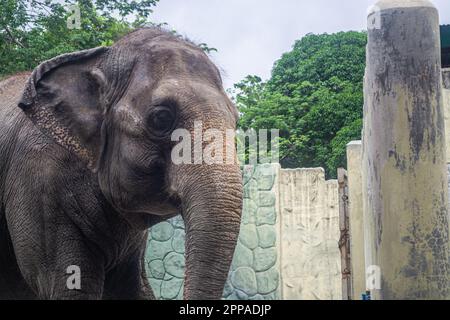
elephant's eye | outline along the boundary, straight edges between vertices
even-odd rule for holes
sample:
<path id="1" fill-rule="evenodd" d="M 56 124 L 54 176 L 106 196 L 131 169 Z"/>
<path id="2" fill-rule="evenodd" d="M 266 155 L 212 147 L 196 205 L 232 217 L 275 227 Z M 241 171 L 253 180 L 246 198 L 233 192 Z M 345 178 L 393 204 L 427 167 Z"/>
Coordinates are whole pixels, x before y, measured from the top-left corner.
<path id="1" fill-rule="evenodd" d="M 176 115 L 173 109 L 169 107 L 163 106 L 154 107 L 148 119 L 148 124 L 153 134 L 159 137 L 165 136 L 171 132 L 174 128 L 176 120 Z"/>

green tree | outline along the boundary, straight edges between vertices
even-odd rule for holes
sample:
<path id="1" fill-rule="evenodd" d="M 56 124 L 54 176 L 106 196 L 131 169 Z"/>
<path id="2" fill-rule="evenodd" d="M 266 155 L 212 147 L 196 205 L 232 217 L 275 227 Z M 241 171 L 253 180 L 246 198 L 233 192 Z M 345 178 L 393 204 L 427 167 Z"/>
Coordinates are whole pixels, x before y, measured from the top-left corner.
<path id="1" fill-rule="evenodd" d="M 328 177 L 335 177 L 337 167 L 346 165 L 345 147 L 348 142 L 361 137 L 363 97 L 363 80 L 365 61 L 366 34 L 359 32 L 342 32 L 336 34 L 308 35 L 297 41 L 290 52 L 284 54 L 274 65 L 271 78 L 265 83 L 258 76 L 249 76 L 234 86 L 234 98 L 241 114 L 240 125 L 242 129 L 265 129 L 276 128 L 280 130 L 280 153 L 282 167 L 313 167 L 320 166 L 326 169 Z"/>
<path id="2" fill-rule="evenodd" d="M 11 74 L 19 71 L 30 70 L 42 61 L 63 53 L 85 49 L 103 45 L 109 45 L 135 27 L 152 23 L 147 19 L 158 0 L 127 1 L 123 0 L 8 0 L 3 0 L 0 9 L 0 76 Z M 81 29 L 69 29 L 66 22 L 72 13 L 67 10 L 68 6 L 76 4 L 79 6 L 81 14 Z"/>

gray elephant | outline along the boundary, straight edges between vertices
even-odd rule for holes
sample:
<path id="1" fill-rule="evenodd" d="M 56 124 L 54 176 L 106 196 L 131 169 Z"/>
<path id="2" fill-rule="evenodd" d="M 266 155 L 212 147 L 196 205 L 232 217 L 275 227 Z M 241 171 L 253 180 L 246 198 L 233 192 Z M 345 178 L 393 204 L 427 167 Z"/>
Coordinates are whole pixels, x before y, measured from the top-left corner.
<path id="1" fill-rule="evenodd" d="M 23 73 L 4 79 L 0 84 L 0 299 L 147 299 L 153 296 L 147 281 L 143 260 L 148 227 L 181 213 L 186 226 L 186 265 L 184 299 L 217 299 L 221 297 L 239 232 L 242 201 L 242 182 L 238 164 L 176 164 L 170 159 L 174 143 L 171 133 L 179 127 L 192 132 L 196 121 L 202 121 L 204 128 L 235 129 L 238 112 L 225 93 L 218 70 L 201 49 L 189 42 L 157 28 L 143 28 L 132 32 L 110 47 L 102 47 L 63 55 L 43 63 L 31 73 Z M 80 287 L 73 288 L 67 284 L 71 266 L 79 267 Z"/>

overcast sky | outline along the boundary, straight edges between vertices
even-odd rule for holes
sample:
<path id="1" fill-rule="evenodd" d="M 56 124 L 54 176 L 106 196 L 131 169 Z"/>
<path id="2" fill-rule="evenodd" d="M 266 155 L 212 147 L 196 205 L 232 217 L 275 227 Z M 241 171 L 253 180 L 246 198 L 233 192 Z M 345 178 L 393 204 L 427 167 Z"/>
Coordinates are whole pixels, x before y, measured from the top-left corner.
<path id="1" fill-rule="evenodd" d="M 273 63 L 281 57 L 282 53 L 289 51 L 296 40 L 308 33 L 331 33 L 342 31 L 356 30 L 360 31 L 366 29 L 366 9 L 376 1 L 370 0 L 160 0 L 154 11 L 151 21 L 160 22 L 167 22 L 169 26 L 198 43 L 206 42 L 210 47 L 218 48 L 218 52 L 212 55 L 214 60 L 222 70 L 225 86 L 228 88 L 249 74 L 259 75 L 264 79 L 269 78 Z M 450 23 L 450 0 L 432 0 L 440 11 L 441 23 Z"/>

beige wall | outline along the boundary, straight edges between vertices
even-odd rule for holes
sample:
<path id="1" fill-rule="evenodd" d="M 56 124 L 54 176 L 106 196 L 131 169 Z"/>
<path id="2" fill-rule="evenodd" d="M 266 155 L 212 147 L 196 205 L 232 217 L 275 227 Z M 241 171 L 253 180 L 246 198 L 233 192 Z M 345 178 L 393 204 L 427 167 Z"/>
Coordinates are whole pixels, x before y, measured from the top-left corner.
<path id="1" fill-rule="evenodd" d="M 280 187 L 281 239 L 281 265 L 282 295 L 283 299 L 310 299 L 314 300 L 327 299 L 333 299 L 340 300 L 342 296 L 341 285 L 340 252 L 338 246 L 339 237 L 338 184 L 336 180 L 325 181 L 324 170 L 320 169 L 310 169 L 280 170 Z"/>
<path id="2" fill-rule="evenodd" d="M 347 146 L 347 167 L 348 183 L 349 203 L 350 239 L 351 269 L 352 285 L 353 290 L 352 298 L 355 300 L 361 300 L 361 295 L 366 289 L 365 278 L 364 243 L 364 236 L 362 192 L 362 172 L 361 168 L 362 164 L 361 153 L 361 141 L 352 141 Z"/>

